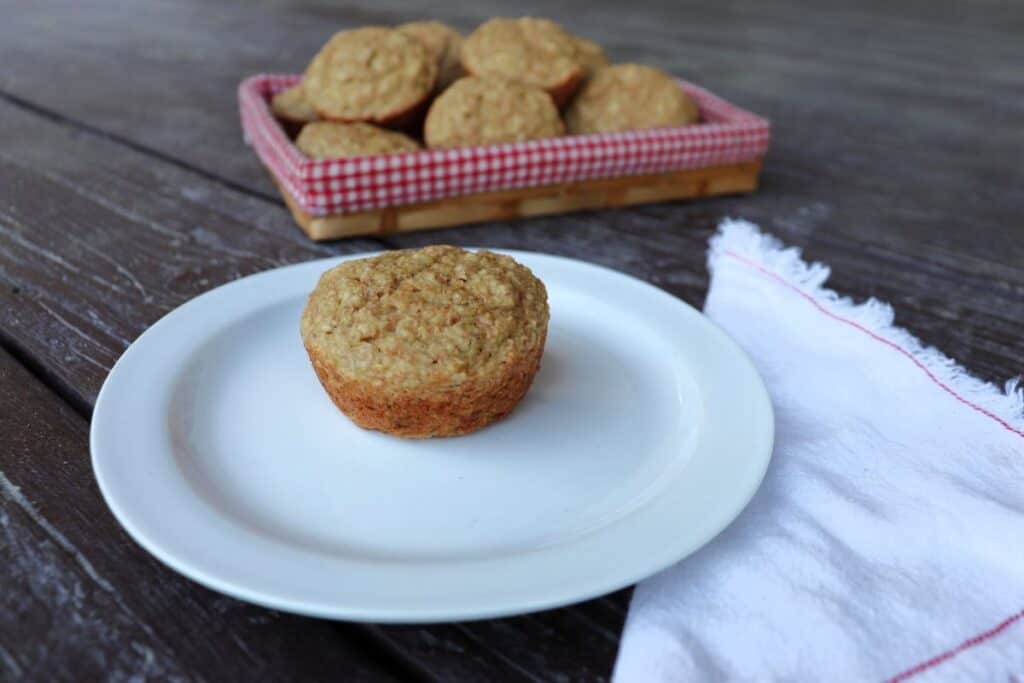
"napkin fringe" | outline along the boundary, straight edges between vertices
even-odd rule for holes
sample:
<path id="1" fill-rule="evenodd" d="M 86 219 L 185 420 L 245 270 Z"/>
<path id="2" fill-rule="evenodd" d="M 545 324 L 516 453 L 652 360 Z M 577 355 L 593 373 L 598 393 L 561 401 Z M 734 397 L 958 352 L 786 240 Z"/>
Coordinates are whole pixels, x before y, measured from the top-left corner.
<path id="1" fill-rule="evenodd" d="M 742 219 L 725 219 L 720 223 L 718 233 L 712 237 L 708 254 L 708 267 L 712 277 L 723 263 L 733 263 L 756 269 L 795 290 L 832 318 L 854 326 L 901 352 L 921 368 L 941 387 L 960 401 L 1000 423 L 1003 427 L 1024 437 L 1024 387 L 1020 376 L 1006 381 L 1003 390 L 970 374 L 964 367 L 935 348 L 926 346 L 909 332 L 894 325 L 894 311 L 890 305 L 873 298 L 859 304 L 823 286 L 831 273 L 829 267 L 820 263 L 803 261 L 800 248 L 784 246 L 776 237 L 761 232 L 755 224 Z"/>

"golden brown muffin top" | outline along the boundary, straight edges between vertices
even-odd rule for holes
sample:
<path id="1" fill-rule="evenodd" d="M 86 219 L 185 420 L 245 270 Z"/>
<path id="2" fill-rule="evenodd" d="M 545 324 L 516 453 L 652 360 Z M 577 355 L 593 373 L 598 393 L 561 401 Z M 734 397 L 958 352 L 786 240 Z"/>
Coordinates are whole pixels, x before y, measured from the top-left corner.
<path id="1" fill-rule="evenodd" d="M 582 65 L 588 77 L 594 73 L 598 69 L 609 66 L 610 62 L 601 46 L 591 40 L 578 36 L 573 36 L 573 40 L 575 45 L 575 53 L 577 61 Z"/>
<path id="2" fill-rule="evenodd" d="M 386 130 L 370 124 L 360 123 L 313 122 L 304 126 L 296 141 L 296 146 L 307 156 L 314 159 L 322 159 L 370 155 L 391 154 L 420 150 L 420 145 L 413 139 L 399 132 Z"/>
<path id="3" fill-rule="evenodd" d="M 272 112 L 279 118 L 296 123 L 306 123 L 318 120 L 318 115 L 306 98 L 301 83 L 275 94 L 271 101 Z"/>
<path id="4" fill-rule="evenodd" d="M 543 90 L 513 81 L 468 77 L 458 80 L 436 99 L 428 112 L 424 127 L 424 138 L 429 147 L 453 147 L 498 144 L 553 137 L 564 134 L 564 127 L 557 109 L 550 96 Z"/>
<path id="5" fill-rule="evenodd" d="M 326 43 L 307 68 L 304 83 L 305 94 L 322 118 L 347 122 L 358 121 L 384 122 L 412 110 L 432 92 L 437 78 L 437 63 L 424 45 L 418 40 L 398 31 L 381 27 L 367 27 L 337 33 Z"/>
<path id="6" fill-rule="evenodd" d="M 496 18 L 483 23 L 464 41 L 461 54 L 462 64 L 468 72 L 474 75 L 515 80 L 550 91 L 582 77 L 583 68 L 578 60 L 574 38 L 553 21 L 535 18 Z"/>
<path id="7" fill-rule="evenodd" d="M 697 105 L 681 88 L 676 80 L 666 73 L 651 67 L 633 64 L 623 64 L 600 69 L 592 76 L 576 96 L 566 113 L 566 121 L 571 134 L 595 133 L 689 125 L 698 121 L 699 113 Z"/>
<path id="8" fill-rule="evenodd" d="M 439 21 L 427 20 L 407 23 L 399 26 L 396 29 L 421 41 L 438 63 L 438 89 L 443 89 L 463 75 L 460 60 L 460 52 L 463 39 L 460 33 L 450 26 Z"/>
<path id="9" fill-rule="evenodd" d="M 471 252 L 452 246 L 431 246 L 420 249 L 390 252 L 374 257 L 345 262 L 322 275 L 302 314 L 301 331 L 305 346 L 329 357 L 342 375 L 392 391 L 428 386 L 453 387 L 472 379 L 482 381 L 499 375 L 503 364 L 536 349 L 544 340 L 549 315 L 546 290 L 542 282 L 513 258 L 484 251 Z"/>

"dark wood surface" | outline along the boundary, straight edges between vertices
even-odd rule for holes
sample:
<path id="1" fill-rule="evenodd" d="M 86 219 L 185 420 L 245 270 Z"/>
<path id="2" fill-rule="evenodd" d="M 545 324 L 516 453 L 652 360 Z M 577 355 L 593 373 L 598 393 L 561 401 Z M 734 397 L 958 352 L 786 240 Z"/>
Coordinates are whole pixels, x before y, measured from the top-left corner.
<path id="1" fill-rule="evenodd" d="M 629 597 L 627 591 L 572 607 L 510 619 L 428 626 L 369 626 L 301 618 L 252 607 L 203 589 L 162 567 L 127 538 L 104 506 L 90 471 L 87 436 L 90 411 L 108 369 L 131 341 L 162 315 L 198 293 L 248 273 L 331 254 L 444 242 L 553 252 L 601 263 L 640 277 L 698 306 L 706 292 L 705 246 L 717 222 L 724 216 L 746 217 L 833 267 L 833 286 L 856 297 L 876 296 L 894 303 L 898 322 L 988 379 L 1001 380 L 1022 372 L 1024 305 L 1024 39 L 1024 13 L 1017 4 L 954 6 L 873 2 L 830 8 L 793 2 L 571 2 L 550 8 L 533 0 L 514 11 L 550 16 L 605 44 L 616 61 L 638 60 L 672 70 L 772 119 L 775 134 L 759 192 L 751 196 L 606 211 L 314 246 L 297 230 L 253 154 L 241 142 L 234 90 L 240 78 L 258 71 L 297 71 L 324 38 L 340 27 L 436 16 L 467 29 L 487 17 L 513 11 L 490 1 L 463 5 L 422 0 L 332 3 L 101 2 L 4 3 L 0 43 L 0 586 L 0 680 L 158 679 L 163 680 L 605 680 L 610 672 Z"/>

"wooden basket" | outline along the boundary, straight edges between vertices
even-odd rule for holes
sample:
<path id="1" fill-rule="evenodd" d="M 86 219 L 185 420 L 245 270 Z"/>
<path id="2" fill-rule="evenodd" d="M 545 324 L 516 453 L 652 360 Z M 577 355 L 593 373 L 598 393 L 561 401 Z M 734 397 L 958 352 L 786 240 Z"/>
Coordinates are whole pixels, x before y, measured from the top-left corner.
<path id="1" fill-rule="evenodd" d="M 572 136 L 489 147 L 421 151 L 395 155 L 346 159 L 310 160 L 300 153 L 271 113 L 268 103 L 273 94 L 299 81 L 299 76 L 261 76 L 247 78 L 238 89 L 245 137 L 259 154 L 298 224 L 314 240 L 382 234 L 568 212 L 755 191 L 769 139 L 769 122 L 734 106 L 696 86 L 679 81 L 701 108 L 701 125 L 611 134 Z"/>
<path id="2" fill-rule="evenodd" d="M 277 183 L 283 197 L 295 220 L 312 240 L 321 241 L 355 236 L 378 235 L 491 221 L 503 221 L 526 217 L 728 194 L 748 193 L 757 190 L 761 161 L 647 175 L 599 179 L 547 186 L 481 193 L 348 214 L 313 215 L 303 210 L 291 195 Z"/>

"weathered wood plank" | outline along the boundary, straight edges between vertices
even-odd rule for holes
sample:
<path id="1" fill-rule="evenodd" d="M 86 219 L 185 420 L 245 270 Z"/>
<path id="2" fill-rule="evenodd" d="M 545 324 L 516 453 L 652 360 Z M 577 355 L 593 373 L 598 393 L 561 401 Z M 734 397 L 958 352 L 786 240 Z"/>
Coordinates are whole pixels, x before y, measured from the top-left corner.
<path id="1" fill-rule="evenodd" d="M 603 598 L 582 603 L 566 609 L 551 610 L 515 618 L 490 620 L 460 624 L 433 625 L 428 628 L 417 626 L 372 627 L 383 636 L 400 643 L 409 654 L 425 662 L 436 659 L 438 651 L 447 651 L 450 657 L 440 674 L 443 680 L 455 683 L 470 680 L 506 681 L 539 681 L 560 680 L 578 682 L 605 681 L 610 676 L 631 590 L 623 590 Z"/>
<path id="2" fill-rule="evenodd" d="M 38 513 L 20 489 L 0 474 L 0 558 L 5 592 L 1 602 L 6 616 L 0 623 L 0 678 L 7 680 L 70 680 L 111 678 L 125 680 L 134 675 L 180 681 L 186 679 L 186 674 L 162 642 L 157 642 L 151 630 L 137 622 L 135 615 L 122 605 L 111 599 L 112 585 L 95 571 L 90 562 Z M 0 369 L 0 379 L 6 378 Z"/>
<path id="3" fill-rule="evenodd" d="M 344 252 L 381 249 L 380 242 L 357 241 L 327 248 L 312 245 L 293 224 L 283 208 L 247 197 L 117 145 L 41 119 L 9 105 L 1 105 L 0 136 L 9 141 L 0 152 L 0 259 L 1 300 L 0 328 L 16 347 L 28 349 L 34 339 L 43 346 L 31 353 L 80 405 L 90 404 L 112 364 L 128 344 L 160 316 L 200 292 L 227 281 L 274 266 Z"/>
<path id="4" fill-rule="evenodd" d="M 620 4 L 572 0 L 555 8 L 530 1 L 517 11 L 551 16 L 606 44 L 615 59 L 654 63 L 699 82 L 775 121 L 775 137 L 758 194 L 748 197 L 505 223 L 400 237 L 400 246 L 439 242 L 525 248 L 575 256 L 631 272 L 699 306 L 705 290 L 704 248 L 716 222 L 725 215 L 748 217 L 835 267 L 833 286 L 859 296 L 874 295 L 895 303 L 901 323 L 991 380 L 1021 372 L 1020 320 L 1024 319 L 1024 243 L 1017 225 L 1024 206 L 1024 138 L 1017 134 L 1024 105 L 1017 66 L 1024 62 L 1024 16 L 1011 4 L 912 7 L 881 3 L 835 8 L 792 4 L 783 0 Z M 21 103 L 0 108 L 0 340 L 16 349 L 41 375 L 86 413 L 110 364 L 130 340 L 172 306 L 210 287 L 254 270 L 331 253 L 380 247 L 371 241 L 312 247 L 291 224 L 254 156 L 241 145 L 233 93 L 242 76 L 261 70 L 295 70 L 336 27 L 438 16 L 466 28 L 504 9 L 491 1 L 458 7 L 416 0 L 390 0 L 337 7 L 312 2 L 233 5 L 134 3 L 132 13 L 110 0 L 90 4 L 88 12 L 52 0 L 2 8 L 0 89 Z M 442 679 L 593 680 L 608 675 L 625 598 L 620 595 L 566 610 L 480 624 L 372 629 L 369 641 L 387 643 Z M 287 663 L 296 657 L 316 657 L 331 644 L 316 639 L 303 651 L 304 620 L 269 623 L 263 646 Z M 61 505 L 60 496 L 92 478 L 86 470 L 55 489 L 50 480 L 12 478 L 39 510 Z M 207 594 L 208 635 L 250 608 Z M 134 546 L 123 539 L 126 563 L 146 563 Z M 74 537 L 61 521 L 59 532 L 86 547 L 91 527 Z M 130 625 L 111 617 L 122 641 L 134 639 Z M 0 641 L 0 662 L 15 655 L 6 641 Z M 366 637 L 336 625 L 336 635 Z M 9 517 L 24 530 L 26 512 Z M 186 637 L 171 629 L 167 643 Z M 159 663 L 164 650 L 148 645 Z"/>
<path id="5" fill-rule="evenodd" d="M 132 680 L 211 681 L 236 680 L 243 673 L 248 680 L 332 680 L 395 681 L 400 673 L 361 650 L 356 643 L 339 634 L 333 624 L 257 608 L 215 594 L 171 572 L 130 541 L 107 510 L 93 479 L 88 454 L 88 424 L 0 349 L 0 432 L 3 436 L 3 452 L 0 456 L 0 607 L 0 680 Z"/>
<path id="6" fill-rule="evenodd" d="M 39 367 L 87 413 L 110 367 L 131 340 L 173 307 L 207 289 L 250 272 L 346 250 L 380 249 L 381 244 L 366 240 L 322 247 L 312 245 L 287 221 L 286 210 L 217 186 L 180 169 L 156 164 L 142 154 L 90 136 L 75 135 L 62 126 L 0 103 L 0 135 L 13 142 L 0 153 L 0 187 L 10 188 L 0 199 L 0 338 Z M 408 650 L 413 661 L 443 680 L 465 680 L 498 675 L 509 680 L 524 678 L 505 664 L 507 632 L 515 633 L 519 643 L 542 638 L 544 619 L 564 619 L 555 612 L 537 617 L 542 621 L 515 620 L 495 631 L 440 627 L 373 630 L 377 638 L 395 648 Z M 550 672 L 575 679 L 596 671 L 610 672 L 615 644 L 559 663 L 566 668 Z M 599 632 L 619 632 L 622 613 L 609 612 L 600 625 L 582 624 L 569 637 L 577 642 L 576 653 Z M 524 680 L 549 673 L 532 669 Z M 54 146 L 38 145 L 40 138 L 55 142 Z M 216 598 L 229 606 L 237 603 L 226 598 Z"/>

